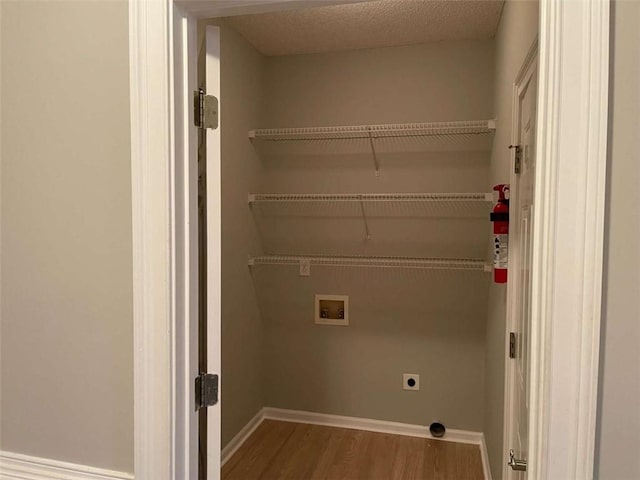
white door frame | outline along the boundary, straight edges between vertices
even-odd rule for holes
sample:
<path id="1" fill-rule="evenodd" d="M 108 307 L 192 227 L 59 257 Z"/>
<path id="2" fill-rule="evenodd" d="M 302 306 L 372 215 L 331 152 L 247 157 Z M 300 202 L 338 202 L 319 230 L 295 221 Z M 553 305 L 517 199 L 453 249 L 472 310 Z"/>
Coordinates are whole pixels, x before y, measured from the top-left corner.
<path id="1" fill-rule="evenodd" d="M 598 376 L 604 232 L 605 183 L 607 151 L 609 56 L 609 21 L 610 5 L 608 0 L 563 1 L 543 0 L 540 5 L 539 66 L 536 176 L 532 279 L 532 309 L 530 399 L 530 479 L 591 479 L 593 475 Z"/>
<path id="2" fill-rule="evenodd" d="M 540 0 L 539 67 L 535 235 L 532 277 L 531 408 L 529 480 L 542 480 L 554 478 L 592 479 L 597 396 L 604 218 L 609 56 L 609 0 Z M 188 229 L 186 211 L 177 200 L 184 197 L 184 185 L 178 182 L 176 172 L 185 168 L 186 158 L 177 132 L 183 130 L 175 96 L 174 22 L 186 22 L 193 27 L 197 18 L 303 7 L 305 2 L 298 0 L 233 0 L 234 11 L 228 11 L 229 2 L 213 1 L 203 10 L 203 1 L 174 4 L 174 0 L 130 0 L 130 49 L 134 296 L 134 347 L 135 477 L 139 480 L 182 480 L 181 470 L 187 457 L 185 442 L 186 421 L 179 408 L 191 394 L 191 379 L 183 379 L 179 371 L 187 345 L 177 329 L 186 314 L 178 308 L 185 303 L 185 270 L 180 233 Z"/>

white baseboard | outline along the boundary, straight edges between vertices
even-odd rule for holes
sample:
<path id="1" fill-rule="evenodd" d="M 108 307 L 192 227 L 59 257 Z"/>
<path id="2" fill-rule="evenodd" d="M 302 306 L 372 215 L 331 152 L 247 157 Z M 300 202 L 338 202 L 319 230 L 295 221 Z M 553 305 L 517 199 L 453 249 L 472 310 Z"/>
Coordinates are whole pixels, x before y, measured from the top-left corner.
<path id="1" fill-rule="evenodd" d="M 221 451 L 221 465 L 223 466 L 244 443 L 248 438 L 264 420 L 264 407 L 247 423 Z"/>
<path id="2" fill-rule="evenodd" d="M 53 460 L 9 452 L 1 451 L 0 456 L 0 480 L 133 480 L 135 476 L 131 474 Z"/>
<path id="3" fill-rule="evenodd" d="M 408 424 L 363 418 L 342 416 L 319 413 L 264 407 L 264 418 L 276 420 L 311 424 L 384 433 L 415 437 L 437 439 L 430 434 L 428 426 Z M 436 440 L 481 445 L 483 436 L 482 432 L 476 432 L 461 430 L 447 429 L 446 434 Z"/>
<path id="4" fill-rule="evenodd" d="M 484 476 L 485 480 L 492 480 L 492 477 L 490 469 L 490 465 L 488 456 L 488 452 L 485 439 L 484 434 L 482 434 L 482 440 L 480 446 L 480 450 L 482 462 Z"/>

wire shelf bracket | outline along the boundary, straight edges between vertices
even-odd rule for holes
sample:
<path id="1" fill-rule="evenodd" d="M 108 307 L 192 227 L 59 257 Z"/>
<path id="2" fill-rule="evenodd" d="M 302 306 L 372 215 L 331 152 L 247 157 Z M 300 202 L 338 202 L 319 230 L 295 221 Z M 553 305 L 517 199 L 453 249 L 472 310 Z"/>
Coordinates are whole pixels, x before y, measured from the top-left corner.
<path id="1" fill-rule="evenodd" d="M 369 127 L 368 130 L 368 136 L 370 147 L 372 152 L 372 156 L 374 163 L 375 172 L 375 176 L 378 177 L 380 176 L 380 170 L 379 163 L 376 152 L 374 142 L 374 137 L 372 136 L 371 127 Z"/>
<path id="2" fill-rule="evenodd" d="M 364 225 L 365 235 L 365 241 L 367 241 L 371 239 L 372 238 L 369 227 L 366 214 L 365 211 L 364 203 L 361 196 L 360 200 L 359 198 L 359 203 L 363 221 Z"/>

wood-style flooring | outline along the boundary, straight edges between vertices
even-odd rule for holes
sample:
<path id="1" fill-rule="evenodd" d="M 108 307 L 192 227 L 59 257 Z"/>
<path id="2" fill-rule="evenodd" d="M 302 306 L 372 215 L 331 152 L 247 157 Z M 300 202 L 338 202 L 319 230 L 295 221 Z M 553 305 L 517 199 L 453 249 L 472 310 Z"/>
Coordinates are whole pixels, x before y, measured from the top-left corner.
<path id="1" fill-rule="evenodd" d="M 222 468 L 222 480 L 256 480 L 260 479 L 297 480 L 418 480 L 484 480 L 479 446 L 474 445 L 364 431 L 270 420 L 265 420 Z"/>

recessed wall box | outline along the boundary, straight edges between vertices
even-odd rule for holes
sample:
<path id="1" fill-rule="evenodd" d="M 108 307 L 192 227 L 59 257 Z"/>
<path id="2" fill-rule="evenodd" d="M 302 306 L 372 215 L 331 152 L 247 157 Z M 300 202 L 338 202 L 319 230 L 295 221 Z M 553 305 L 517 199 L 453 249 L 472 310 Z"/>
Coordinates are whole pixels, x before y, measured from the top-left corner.
<path id="1" fill-rule="evenodd" d="M 349 325 L 349 319 L 348 315 L 349 303 L 348 296 L 336 295 L 328 295 L 315 295 L 315 324 L 345 326 Z"/>

